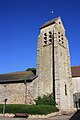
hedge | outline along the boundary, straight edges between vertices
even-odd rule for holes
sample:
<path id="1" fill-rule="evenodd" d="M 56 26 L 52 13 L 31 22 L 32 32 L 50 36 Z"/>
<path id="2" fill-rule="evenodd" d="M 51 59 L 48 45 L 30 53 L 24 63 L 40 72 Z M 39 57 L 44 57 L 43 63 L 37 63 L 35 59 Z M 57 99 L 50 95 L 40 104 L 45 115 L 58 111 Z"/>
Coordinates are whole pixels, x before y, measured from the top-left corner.
<path id="1" fill-rule="evenodd" d="M 6 113 L 11 113 L 15 114 L 16 113 L 21 113 L 34 114 L 32 115 L 38 114 L 42 115 L 43 113 L 45 115 L 50 113 L 59 111 L 59 109 L 52 105 L 32 105 L 18 104 L 7 104 L 6 107 Z M 0 113 L 3 113 L 3 106 L 4 105 L 0 104 Z"/>

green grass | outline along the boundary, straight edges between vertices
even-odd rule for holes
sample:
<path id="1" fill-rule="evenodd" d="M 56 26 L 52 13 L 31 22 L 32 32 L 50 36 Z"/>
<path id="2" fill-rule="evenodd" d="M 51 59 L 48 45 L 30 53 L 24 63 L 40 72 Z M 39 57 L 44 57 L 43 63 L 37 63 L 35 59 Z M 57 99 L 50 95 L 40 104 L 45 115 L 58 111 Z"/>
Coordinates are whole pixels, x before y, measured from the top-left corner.
<path id="1" fill-rule="evenodd" d="M 58 108 L 54 107 L 56 106 L 50 105 L 27 105 L 23 104 L 25 105 L 21 104 L 7 104 L 6 107 L 6 113 L 15 113 L 13 114 L 17 113 L 21 113 L 34 114 L 32 115 L 38 114 L 42 115 L 43 113 L 45 115 L 50 113 L 59 111 Z M 3 106 L 4 105 L 0 104 L 0 113 L 4 112 L 3 111 Z"/>

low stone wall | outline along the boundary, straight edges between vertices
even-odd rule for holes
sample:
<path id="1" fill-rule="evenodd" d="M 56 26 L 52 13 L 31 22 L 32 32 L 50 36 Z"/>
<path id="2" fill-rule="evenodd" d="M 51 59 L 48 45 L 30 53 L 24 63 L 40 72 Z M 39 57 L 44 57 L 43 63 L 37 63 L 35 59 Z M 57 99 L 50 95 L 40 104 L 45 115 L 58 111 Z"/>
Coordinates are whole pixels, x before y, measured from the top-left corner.
<path id="1" fill-rule="evenodd" d="M 55 116 L 57 116 L 61 115 L 59 116 L 64 115 L 64 113 L 60 111 L 58 112 L 56 112 L 45 115 L 29 115 L 28 119 L 29 118 L 43 118 L 41 119 L 46 118 L 47 118 Z M 7 117 L 14 117 L 16 115 L 14 114 L 10 114 L 6 113 L 5 115 L 1 114 L 0 113 L 0 117 L 4 117 L 2 116 Z M 75 112 L 75 109 L 74 111 L 70 112 L 72 111 L 68 112 L 70 111 L 67 112 L 66 110 L 65 115 L 70 114 Z"/>
<path id="2" fill-rule="evenodd" d="M 47 118 L 53 116 L 61 115 L 61 112 L 57 112 L 53 113 L 45 115 L 29 115 L 28 119 L 29 118 Z M 16 114 L 11 114 L 5 113 L 7 114 L 0 114 L 1 118 L 2 116 L 7 117 L 14 117 L 15 115 Z"/>

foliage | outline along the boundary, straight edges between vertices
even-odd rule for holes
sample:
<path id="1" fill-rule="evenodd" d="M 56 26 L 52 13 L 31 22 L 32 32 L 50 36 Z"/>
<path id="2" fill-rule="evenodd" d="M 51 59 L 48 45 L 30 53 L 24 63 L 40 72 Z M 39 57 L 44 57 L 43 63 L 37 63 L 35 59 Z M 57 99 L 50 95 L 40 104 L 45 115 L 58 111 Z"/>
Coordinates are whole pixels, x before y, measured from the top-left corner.
<path id="1" fill-rule="evenodd" d="M 29 68 L 25 71 L 32 71 L 36 76 L 36 68 Z"/>
<path id="2" fill-rule="evenodd" d="M 42 97 L 39 96 L 35 101 L 37 106 L 38 105 L 51 105 L 56 106 L 56 104 L 54 100 L 54 96 L 52 95 L 45 95 Z"/>
<path id="3" fill-rule="evenodd" d="M 41 114 L 39 115 L 45 114 L 49 114 L 50 113 L 59 111 L 58 108 L 54 107 L 56 106 L 50 105 L 29 105 L 23 104 L 25 105 L 21 104 L 7 104 L 6 107 L 6 113 L 15 113 L 13 114 L 17 113 L 21 113 L 34 114 L 34 115 L 37 114 Z M 3 110 L 3 106 L 1 103 L 0 108 L 0 112 L 1 114 Z"/>

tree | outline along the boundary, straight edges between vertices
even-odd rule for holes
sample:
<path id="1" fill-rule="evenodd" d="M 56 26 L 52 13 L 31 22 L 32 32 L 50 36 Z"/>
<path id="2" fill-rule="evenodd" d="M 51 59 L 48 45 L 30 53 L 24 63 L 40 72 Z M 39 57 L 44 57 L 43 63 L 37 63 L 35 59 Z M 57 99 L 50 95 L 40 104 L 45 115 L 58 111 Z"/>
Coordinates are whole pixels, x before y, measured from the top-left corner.
<path id="1" fill-rule="evenodd" d="M 29 68 L 25 71 L 32 71 L 36 76 L 36 68 Z"/>

